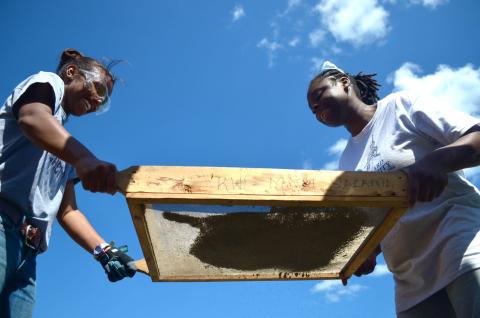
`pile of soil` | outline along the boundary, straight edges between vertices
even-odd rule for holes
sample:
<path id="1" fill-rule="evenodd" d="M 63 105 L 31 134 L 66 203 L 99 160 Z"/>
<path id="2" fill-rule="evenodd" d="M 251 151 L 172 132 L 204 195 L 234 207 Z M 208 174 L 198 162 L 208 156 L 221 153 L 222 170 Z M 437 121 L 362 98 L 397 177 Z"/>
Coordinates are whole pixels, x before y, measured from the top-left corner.
<path id="1" fill-rule="evenodd" d="M 281 270 L 294 272 L 309 271 L 328 265 L 335 255 L 354 240 L 367 220 L 365 213 L 358 209 L 352 208 L 317 208 L 273 207 L 269 213 L 245 212 L 240 212 L 199 217 L 169 212 L 164 212 L 163 217 L 170 221 L 185 223 L 197 228 L 201 231 L 190 248 L 190 253 L 205 263 L 218 267 L 252 271 L 273 268 Z"/>

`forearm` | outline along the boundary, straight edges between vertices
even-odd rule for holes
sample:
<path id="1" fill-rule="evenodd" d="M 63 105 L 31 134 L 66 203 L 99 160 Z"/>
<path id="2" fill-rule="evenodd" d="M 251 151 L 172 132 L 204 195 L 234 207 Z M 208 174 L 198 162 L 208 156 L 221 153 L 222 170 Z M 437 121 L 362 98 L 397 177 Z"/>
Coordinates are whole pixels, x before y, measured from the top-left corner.
<path id="1" fill-rule="evenodd" d="M 75 242 L 84 248 L 87 252 L 91 253 L 96 246 L 105 241 L 95 230 L 80 210 L 71 210 L 61 214 L 57 218 L 60 224 L 63 228 Z"/>
<path id="2" fill-rule="evenodd" d="M 30 104 L 22 107 L 18 122 L 20 128 L 25 136 L 33 143 L 45 150 L 53 154 L 59 158 L 73 165 L 79 160 L 85 158 L 95 157 L 86 147 L 68 133 L 68 132 L 52 115 L 45 111 L 43 104 Z"/>
<path id="3" fill-rule="evenodd" d="M 430 153 L 420 160 L 433 166 L 441 169 L 446 172 L 451 172 L 480 165 L 480 132 L 472 132 L 460 138 L 452 144 L 438 149 Z"/>

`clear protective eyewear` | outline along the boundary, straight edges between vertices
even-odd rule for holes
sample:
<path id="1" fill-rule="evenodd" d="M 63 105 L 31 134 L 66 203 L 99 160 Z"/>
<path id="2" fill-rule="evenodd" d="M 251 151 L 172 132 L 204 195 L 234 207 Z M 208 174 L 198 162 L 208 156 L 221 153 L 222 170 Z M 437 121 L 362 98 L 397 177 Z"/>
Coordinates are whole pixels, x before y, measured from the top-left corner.
<path id="1" fill-rule="evenodd" d="M 108 87 L 107 83 L 104 77 L 101 73 L 95 70 L 88 70 L 80 69 L 81 73 L 85 76 L 85 84 L 89 90 L 93 90 L 98 98 L 100 99 L 100 105 L 95 114 L 100 114 L 104 113 L 108 111 L 110 107 L 110 91 Z"/>

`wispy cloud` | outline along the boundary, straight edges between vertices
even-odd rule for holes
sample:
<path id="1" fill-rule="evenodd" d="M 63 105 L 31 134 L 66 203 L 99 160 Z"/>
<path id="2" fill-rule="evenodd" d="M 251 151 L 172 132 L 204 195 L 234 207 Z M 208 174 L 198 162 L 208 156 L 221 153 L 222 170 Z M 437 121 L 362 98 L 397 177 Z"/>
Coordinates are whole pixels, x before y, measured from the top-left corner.
<path id="1" fill-rule="evenodd" d="M 448 3 L 449 0 L 410 0 L 410 3 L 416 4 L 420 4 L 431 9 L 434 9 L 440 5 Z"/>
<path id="2" fill-rule="evenodd" d="M 326 32 L 322 29 L 317 29 L 313 31 L 309 34 L 309 36 L 310 44 L 314 47 L 318 47 L 323 41 L 326 35 Z"/>
<path id="3" fill-rule="evenodd" d="M 349 43 L 358 46 L 369 44 L 384 38 L 388 32 L 389 28 L 388 21 L 389 13 L 379 4 L 377 0 L 322 0 L 314 7 L 314 12 L 320 14 L 322 23 L 330 33 L 334 36 L 337 41 Z"/>
<path id="4" fill-rule="evenodd" d="M 354 297 L 362 290 L 366 289 L 366 287 L 362 285 L 358 284 L 353 284 L 345 286 L 342 285 L 341 281 L 337 280 L 325 280 L 314 285 L 314 286 L 311 290 L 312 293 L 323 293 L 327 302 L 335 303 L 339 302 L 344 298 L 350 298 Z"/>
<path id="5" fill-rule="evenodd" d="M 340 280 L 325 280 L 316 284 L 315 284 L 311 290 L 312 293 L 316 293 L 323 294 L 325 298 L 325 301 L 332 303 L 337 303 L 341 301 L 346 298 L 352 298 L 358 295 L 362 291 L 368 289 L 368 287 L 364 285 L 358 284 L 349 284 L 344 287 Z M 377 265 L 374 271 L 366 277 L 376 278 L 391 274 L 385 264 L 377 264 Z"/>
<path id="6" fill-rule="evenodd" d="M 298 7 L 302 4 L 302 0 L 288 0 L 287 7 L 283 12 L 278 15 L 279 18 L 283 17 L 287 15 L 294 9 Z"/>
<path id="7" fill-rule="evenodd" d="M 326 61 L 325 60 L 321 58 L 314 57 L 310 59 L 311 63 L 311 69 L 315 75 L 317 73 L 320 71 L 324 61 Z"/>
<path id="8" fill-rule="evenodd" d="M 388 269 L 387 265 L 383 264 L 377 264 L 374 271 L 366 277 L 379 277 L 389 275 L 391 275 L 391 273 Z"/>
<path id="9" fill-rule="evenodd" d="M 257 47 L 266 49 L 268 53 L 268 63 L 269 67 L 273 67 L 274 65 L 275 59 L 277 55 L 277 51 L 282 48 L 282 45 L 278 43 L 275 41 L 269 41 L 267 38 L 263 38 L 258 42 Z"/>
<path id="10" fill-rule="evenodd" d="M 288 0 L 288 5 L 287 9 L 291 9 L 300 5 L 302 1 L 303 0 Z"/>
<path id="11" fill-rule="evenodd" d="M 307 170 L 312 170 L 313 168 L 313 163 L 311 158 L 308 158 L 304 160 L 302 164 L 302 169 Z"/>
<path id="12" fill-rule="evenodd" d="M 288 44 L 291 47 L 295 47 L 300 43 L 300 39 L 299 37 L 295 37 L 289 41 Z"/>
<path id="13" fill-rule="evenodd" d="M 240 5 L 236 5 L 232 11 L 232 18 L 233 22 L 235 22 L 239 20 L 245 16 L 246 14 L 244 8 Z"/>
<path id="14" fill-rule="evenodd" d="M 272 34 L 268 36 L 270 43 L 274 43 L 283 48 L 282 55 L 288 54 L 290 49 L 302 46 L 313 51 L 307 54 L 312 55 L 331 58 L 347 51 L 368 45 L 373 45 L 387 41 L 387 36 L 391 28 L 390 16 L 395 12 L 388 9 L 394 6 L 406 5 L 410 7 L 420 5 L 434 9 L 450 0 L 408 0 L 404 1 L 394 0 L 313 0 L 309 1 L 299 0 L 288 0 L 286 5 L 280 13 L 274 14 L 269 22 Z M 268 66 L 273 67 L 273 61 L 278 54 L 270 54 Z M 310 58 L 304 57 L 305 61 L 314 61 Z"/>
<path id="15" fill-rule="evenodd" d="M 340 138 L 342 139 L 337 140 L 327 151 L 329 155 L 334 157 L 334 160 L 331 161 L 326 163 L 323 167 L 323 169 L 328 170 L 338 170 L 339 163 L 339 159 L 348 142 L 346 139 Z"/>
<path id="16" fill-rule="evenodd" d="M 328 153 L 332 155 L 339 156 L 342 154 L 348 142 L 349 141 L 343 138 L 342 138 L 338 140 L 337 140 L 335 144 L 334 144 L 328 149 Z"/>

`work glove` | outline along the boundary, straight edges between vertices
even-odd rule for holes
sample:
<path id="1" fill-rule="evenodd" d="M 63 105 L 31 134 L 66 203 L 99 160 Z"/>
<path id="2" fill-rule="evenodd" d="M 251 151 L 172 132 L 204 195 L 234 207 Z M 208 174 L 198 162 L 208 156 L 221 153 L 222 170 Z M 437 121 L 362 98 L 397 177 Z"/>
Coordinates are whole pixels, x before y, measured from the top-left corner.
<path id="1" fill-rule="evenodd" d="M 115 247 L 113 241 L 109 246 L 105 248 L 101 253 L 96 256 L 97 261 L 99 261 L 108 277 L 109 281 L 114 282 L 122 279 L 126 277 L 133 277 L 136 272 L 136 267 L 132 258 L 126 254 L 129 248 L 125 245 L 120 247 Z"/>

